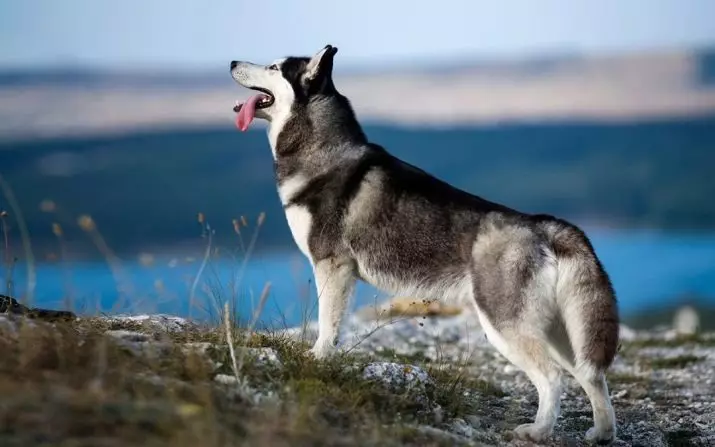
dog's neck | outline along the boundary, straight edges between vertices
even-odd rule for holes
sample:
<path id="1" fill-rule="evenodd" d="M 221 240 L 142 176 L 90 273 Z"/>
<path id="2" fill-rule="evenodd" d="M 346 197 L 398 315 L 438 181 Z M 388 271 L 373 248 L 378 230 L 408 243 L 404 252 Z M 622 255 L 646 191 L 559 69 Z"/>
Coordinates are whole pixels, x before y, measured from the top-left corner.
<path id="1" fill-rule="evenodd" d="M 306 108 L 309 125 L 318 139 L 323 139 L 338 140 L 355 144 L 363 144 L 367 143 L 367 139 L 359 123 L 348 99 L 337 92 L 329 96 L 320 97 L 312 101 Z"/>
<path id="2" fill-rule="evenodd" d="M 274 156 L 276 172 L 279 179 L 299 171 L 310 176 L 330 169 L 341 161 L 358 156 L 359 148 L 367 146 L 368 141 L 347 99 L 340 95 L 331 95 L 314 99 L 308 104 L 295 105 L 289 118 L 282 121 L 275 120 L 270 123 L 269 138 Z"/>
<path id="3" fill-rule="evenodd" d="M 367 144 L 367 139 L 347 98 L 340 95 L 318 97 L 307 104 L 295 104 L 288 115 L 272 120 L 269 125 L 269 138 L 275 159 L 308 149 L 319 150 L 342 145 L 346 143 L 353 145 Z"/>

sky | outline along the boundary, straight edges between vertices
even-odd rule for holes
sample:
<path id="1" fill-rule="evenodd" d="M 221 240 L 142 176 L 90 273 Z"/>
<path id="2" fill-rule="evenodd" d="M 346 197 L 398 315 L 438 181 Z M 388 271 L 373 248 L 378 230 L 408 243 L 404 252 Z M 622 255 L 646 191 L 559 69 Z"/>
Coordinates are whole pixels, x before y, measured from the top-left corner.
<path id="1" fill-rule="evenodd" d="M 669 48 L 688 48 L 715 45 L 715 0 L 332 0 L 120 0 L 0 0 L 0 68 L 35 68 L 76 65 L 118 69 L 157 68 L 181 71 L 227 64 L 228 60 L 239 59 L 265 63 L 282 56 L 312 54 L 327 43 L 337 46 L 344 63 L 366 66 L 387 63 L 453 60 L 466 57 L 487 59 L 523 57 L 563 53 L 595 54 Z"/>

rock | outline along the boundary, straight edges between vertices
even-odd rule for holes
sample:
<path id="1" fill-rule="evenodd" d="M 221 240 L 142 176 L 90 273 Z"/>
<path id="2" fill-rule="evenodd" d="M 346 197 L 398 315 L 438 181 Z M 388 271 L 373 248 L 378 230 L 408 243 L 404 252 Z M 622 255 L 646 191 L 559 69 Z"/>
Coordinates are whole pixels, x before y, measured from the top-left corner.
<path id="1" fill-rule="evenodd" d="M 449 431 L 460 436 L 467 438 L 472 438 L 475 433 L 475 428 L 463 419 L 458 418 L 453 420 L 449 426 Z"/>
<path id="2" fill-rule="evenodd" d="M 431 419 L 436 423 L 441 423 L 444 417 L 443 410 L 440 405 L 432 401 L 431 396 L 434 389 L 434 382 L 427 372 L 418 366 L 388 362 L 373 362 L 364 367 L 362 374 L 364 380 L 375 382 L 379 383 L 392 393 L 411 400 L 420 405 L 422 409 L 418 413 Z"/>
<path id="3" fill-rule="evenodd" d="M 282 364 L 276 351 L 272 348 L 265 347 L 261 348 L 243 347 L 236 348 L 236 357 L 243 355 L 247 358 L 253 359 L 256 365 L 267 367 L 282 368 Z"/>
<path id="4" fill-rule="evenodd" d="M 105 332 L 105 334 L 116 339 L 121 340 L 127 342 L 136 343 L 147 342 L 152 341 L 152 338 L 148 335 L 140 332 L 127 330 L 110 330 Z"/>
<path id="5" fill-rule="evenodd" d="M 224 374 L 218 374 L 214 377 L 214 381 L 222 385 L 227 387 L 227 391 L 235 398 L 253 405 L 258 405 L 262 403 L 270 402 L 274 403 L 278 401 L 278 397 L 273 391 L 267 390 L 259 390 L 252 387 L 242 378 Z"/>
<path id="6" fill-rule="evenodd" d="M 636 340 L 638 336 L 637 332 L 627 326 L 623 325 L 620 325 L 619 336 L 620 340 L 628 342 Z"/>
<path id="7" fill-rule="evenodd" d="M 683 306 L 676 311 L 673 321 L 673 328 L 679 335 L 693 335 L 698 332 L 700 324 L 700 317 L 696 310 L 691 306 Z"/>
<path id="8" fill-rule="evenodd" d="M 108 322 L 120 325 L 124 323 L 128 325 L 134 324 L 145 325 L 155 329 L 167 332 L 180 332 L 189 329 L 195 329 L 197 325 L 183 318 L 175 316 L 163 314 L 156 314 L 152 315 L 118 315 L 107 318 Z"/>
<path id="9" fill-rule="evenodd" d="M 479 416 L 473 415 L 467 415 L 466 417 L 465 415 L 465 420 L 475 429 L 483 429 L 484 424 L 482 420 Z"/>
<path id="10" fill-rule="evenodd" d="M 276 351 L 272 348 L 265 347 L 259 348 L 237 346 L 234 351 L 238 362 L 242 356 L 246 360 L 250 360 L 259 366 L 281 368 L 282 364 Z M 182 351 L 186 353 L 193 352 L 201 354 L 210 357 L 211 351 L 229 352 L 228 345 L 221 345 L 205 342 L 198 342 L 196 343 L 187 343 L 181 346 Z"/>
<path id="11" fill-rule="evenodd" d="M 151 358 L 157 358 L 171 354 L 173 344 L 159 341 L 148 335 L 140 332 L 125 330 L 111 330 L 104 333 L 115 341 L 116 343 L 123 347 L 136 356 L 145 356 Z"/>
<path id="12" fill-rule="evenodd" d="M 391 390 L 397 392 L 402 392 L 416 389 L 425 390 L 427 386 L 433 385 L 433 381 L 427 372 L 416 366 L 387 362 L 375 362 L 367 365 L 363 371 L 363 378 L 366 380 L 378 381 L 383 383 Z"/>
<path id="13" fill-rule="evenodd" d="M 78 317 L 72 312 L 68 311 L 61 311 L 38 308 L 31 308 L 20 303 L 15 299 L 6 295 L 0 294 L 0 313 L 6 313 L 25 316 L 29 318 L 38 319 L 48 321 L 69 321 L 74 320 Z"/>
<path id="14" fill-rule="evenodd" d="M 239 381 L 235 376 L 223 374 L 218 374 L 214 377 L 214 381 L 215 381 L 221 384 L 228 385 L 235 385 L 239 383 Z"/>
<path id="15" fill-rule="evenodd" d="M 434 438 L 438 438 L 449 445 L 475 445 L 475 443 L 458 434 L 449 431 L 450 427 L 446 430 L 426 425 L 414 426 L 417 431 Z M 443 445 L 442 443 L 437 445 Z"/>
<path id="16" fill-rule="evenodd" d="M 429 397 L 429 392 L 433 389 L 434 383 L 432 379 L 427 372 L 416 366 L 389 362 L 375 362 L 367 365 L 363 371 L 363 379 L 368 381 L 379 382 L 392 393 L 408 397 L 423 406 L 428 412 L 436 409 Z"/>

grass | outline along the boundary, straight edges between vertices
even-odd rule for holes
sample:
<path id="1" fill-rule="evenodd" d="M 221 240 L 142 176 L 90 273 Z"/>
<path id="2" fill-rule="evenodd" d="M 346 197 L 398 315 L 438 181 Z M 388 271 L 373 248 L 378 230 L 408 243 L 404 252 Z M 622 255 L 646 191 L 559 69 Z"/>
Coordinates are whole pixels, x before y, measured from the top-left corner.
<path id="1" fill-rule="evenodd" d="M 622 384 L 626 385 L 631 384 L 645 384 L 649 382 L 649 377 L 643 377 L 630 374 L 620 373 L 616 373 L 610 372 L 607 376 L 608 382 L 614 384 Z"/>
<path id="2" fill-rule="evenodd" d="M 681 356 L 661 358 L 652 358 L 647 360 L 647 364 L 654 369 L 681 369 L 702 361 L 703 357 L 691 355 L 681 355 Z"/>
<path id="3" fill-rule="evenodd" d="M 408 363 L 418 363 L 423 364 L 430 363 L 431 359 L 426 356 L 421 352 L 419 351 L 409 355 L 400 353 L 391 348 L 384 348 L 377 353 L 379 357 L 385 359 L 386 361 Z"/>
<path id="4" fill-rule="evenodd" d="M 227 311 L 237 307 L 237 289 L 265 217 L 261 213 L 252 236 L 244 242 L 245 218 L 233 220 L 239 255 L 236 284 L 213 284 L 207 264 L 219 253 L 213 242 L 214 231 L 200 212 L 197 219 L 207 244 L 200 266 L 190 288 L 189 299 L 193 310 L 200 292 L 208 298 L 209 307 L 201 310 L 213 318 L 215 324 L 169 333 L 139 322 L 94 317 L 51 325 L 18 318 L 0 328 L 0 391 L 4 397 L 0 410 L 0 445 L 118 446 L 123 445 L 221 446 L 230 445 L 405 445 L 444 445 L 444 438 L 417 429 L 422 424 L 435 424 L 435 419 L 451 418 L 473 409 L 474 393 L 500 393 L 485 384 L 470 378 L 459 369 L 429 365 L 434 379 L 418 400 L 413 392 L 387 389 L 383 384 L 362 379 L 363 367 L 373 360 L 356 354 L 340 355 L 323 362 L 304 355 L 309 346 L 282 335 L 252 332 L 270 288 L 264 289 L 250 324 Z M 55 204 L 46 210 L 65 222 L 75 222 L 107 260 L 125 300 L 134 292 L 130 279 L 124 276 L 120 260 L 106 243 L 91 215 L 74 218 Z M 163 348 L 159 355 L 143 355 L 126 348 L 106 333 L 118 330 L 140 332 Z M 283 365 L 279 368 L 260 366 L 233 345 L 274 349 Z M 274 397 L 262 404 L 247 398 L 246 386 Z M 9 258 L 11 249 L 7 234 L 7 213 L 2 214 L 4 253 Z M 184 349 L 191 343 L 207 343 L 210 347 L 204 352 Z M 236 377 L 238 383 L 217 383 L 217 375 Z M 64 248 L 63 234 L 58 223 L 53 231 Z M 12 287 L 10 261 L 4 261 L 9 276 L 4 286 Z M 431 411 L 440 406 L 439 418 Z"/>
<path id="5" fill-rule="evenodd" d="M 277 352 L 282 363 L 282 368 L 260 367 L 248 358 L 239 372 L 254 388 L 272 391 L 278 399 L 256 406 L 246 401 L 230 386 L 217 384 L 213 379 L 218 374 L 232 375 L 223 329 L 209 327 L 190 330 L 182 333 L 163 333 L 139 324 L 120 325 L 101 319 L 86 319 L 79 322 L 48 325 L 19 320 L 16 334 L 5 330 L 0 339 L 0 391 L 4 398 L 0 410 L 0 445 L 35 445 L 99 446 L 140 445 L 204 446 L 248 445 L 395 445 L 400 444 L 441 445 L 445 440 L 413 428 L 421 424 L 434 423 L 434 414 L 409 393 L 390 391 L 381 384 L 362 379 L 362 368 L 371 359 L 355 355 L 341 355 L 326 361 L 317 361 L 303 354 L 307 346 L 282 336 L 261 334 L 248 337 L 245 344 L 254 347 L 271 347 Z M 498 390 L 463 374 L 455 368 L 432 369 L 433 385 L 425 390 L 429 400 L 442 406 L 444 419 L 461 416 L 473 410 L 475 398 L 465 397 L 465 392 L 500 394 Z M 141 331 L 169 343 L 170 347 L 163 357 L 136 356 L 104 334 L 109 328 Z M 199 341 L 217 343 L 207 357 L 180 348 L 184 343 Z M 212 367 L 208 359 L 221 363 L 218 369 Z"/>
<path id="6" fill-rule="evenodd" d="M 190 286 L 189 301 L 194 311 L 201 293 L 210 299 L 208 309 L 199 309 L 214 318 L 214 324 L 171 333 L 137 322 L 92 317 L 53 325 L 16 320 L 17 331 L 0 322 L 0 394 L 0 445 L 118 446 L 129 445 L 165 446 L 290 445 L 453 445 L 455 440 L 425 426 L 439 427 L 442 421 L 496 412 L 511 424 L 519 418 L 520 408 L 510 408 L 500 399 L 506 394 L 490 383 L 472 376 L 465 361 L 454 364 L 433 360 L 420 353 L 406 355 L 386 347 L 374 359 L 356 353 L 339 355 L 322 362 L 305 355 L 309 346 L 279 333 L 256 333 L 252 330 L 264 305 L 270 285 L 265 288 L 251 318 L 233 316 L 228 310 L 237 308 L 237 291 L 266 215 L 260 214 L 252 236 L 245 242 L 242 236 L 248 224 L 245 218 L 232 221 L 239 248 L 235 283 L 212 284 L 209 263 L 218 253 L 212 228 L 200 212 L 197 219 L 207 244 L 199 268 Z M 433 381 L 418 395 L 411 391 L 386 389 L 383 384 L 363 379 L 363 367 L 377 359 L 409 365 L 418 365 L 428 372 Z M 120 260 L 108 246 L 91 216 L 63 217 L 65 223 L 74 220 L 108 262 L 125 299 L 133 293 L 131 279 L 124 276 Z M 159 356 L 138 355 L 105 334 L 113 329 L 140 332 L 165 348 Z M 279 355 L 281 367 L 261 366 L 237 347 L 271 348 Z M 4 262 L 8 275 L 3 279 L 5 287 L 11 292 L 14 260 L 8 238 L 7 213 L 0 213 L 3 236 Z M 639 341 L 626 345 L 633 348 L 715 342 L 694 336 L 668 341 Z M 648 364 L 654 368 L 683 368 L 701 359 L 692 355 L 652 361 Z M 644 379 L 633 376 L 612 374 L 609 379 L 620 384 L 634 384 Z M 260 404 L 246 397 L 247 389 L 260 390 L 270 398 Z M 61 227 L 53 227 L 64 262 L 66 248 Z M 211 345 L 204 353 L 184 348 L 189 344 L 204 343 Z M 236 377 L 236 383 L 217 383 L 216 376 Z M 60 209 L 54 205 L 50 212 L 60 220 Z M 69 291 L 67 303 L 74 302 Z"/>
<path id="7" fill-rule="evenodd" d="M 671 348 L 690 345 L 695 345 L 709 347 L 715 346 L 715 337 L 707 337 L 700 334 L 694 334 L 690 335 L 679 335 L 674 338 L 666 340 L 667 339 L 657 338 L 636 340 L 624 343 L 624 348 L 638 348 L 636 349 L 652 347 Z"/>

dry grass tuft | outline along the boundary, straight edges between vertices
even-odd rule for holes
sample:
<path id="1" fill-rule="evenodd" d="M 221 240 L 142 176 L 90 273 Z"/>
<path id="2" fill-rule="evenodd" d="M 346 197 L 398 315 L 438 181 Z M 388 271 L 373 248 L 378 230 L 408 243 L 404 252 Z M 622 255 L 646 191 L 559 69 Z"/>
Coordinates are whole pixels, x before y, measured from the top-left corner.
<path id="1" fill-rule="evenodd" d="M 282 368 L 262 367 L 247 356 L 236 373 L 233 369 L 223 327 L 194 327 L 181 332 L 166 332 L 144 325 L 96 318 L 52 325 L 25 320 L 5 321 L 0 336 L 0 392 L 4 398 L 0 410 L 0 445 L 17 446 L 44 444 L 82 446 L 159 445 L 185 446 L 265 445 L 390 445 L 416 443 L 438 445 L 441 441 L 408 429 L 413 424 L 430 423 L 433 416 L 409 395 L 395 394 L 380 384 L 363 380 L 360 372 L 370 359 L 349 355 L 338 356 L 328 361 L 317 361 L 303 353 L 309 347 L 279 334 L 246 334 L 234 328 L 234 334 L 245 346 L 272 348 L 278 353 Z M 471 409 L 461 394 L 476 385 L 451 370 L 434 370 L 435 386 L 428 390 L 429 398 L 443 406 L 446 416 L 450 417 Z M 162 347 L 163 355 L 137 355 L 106 334 L 107 330 L 124 330 L 140 332 Z M 217 374 L 238 375 L 254 388 L 273 394 L 276 398 L 257 405 L 248 402 L 230 385 L 220 385 L 213 379 Z M 207 342 L 211 344 L 205 355 L 185 348 L 186 343 Z"/>

